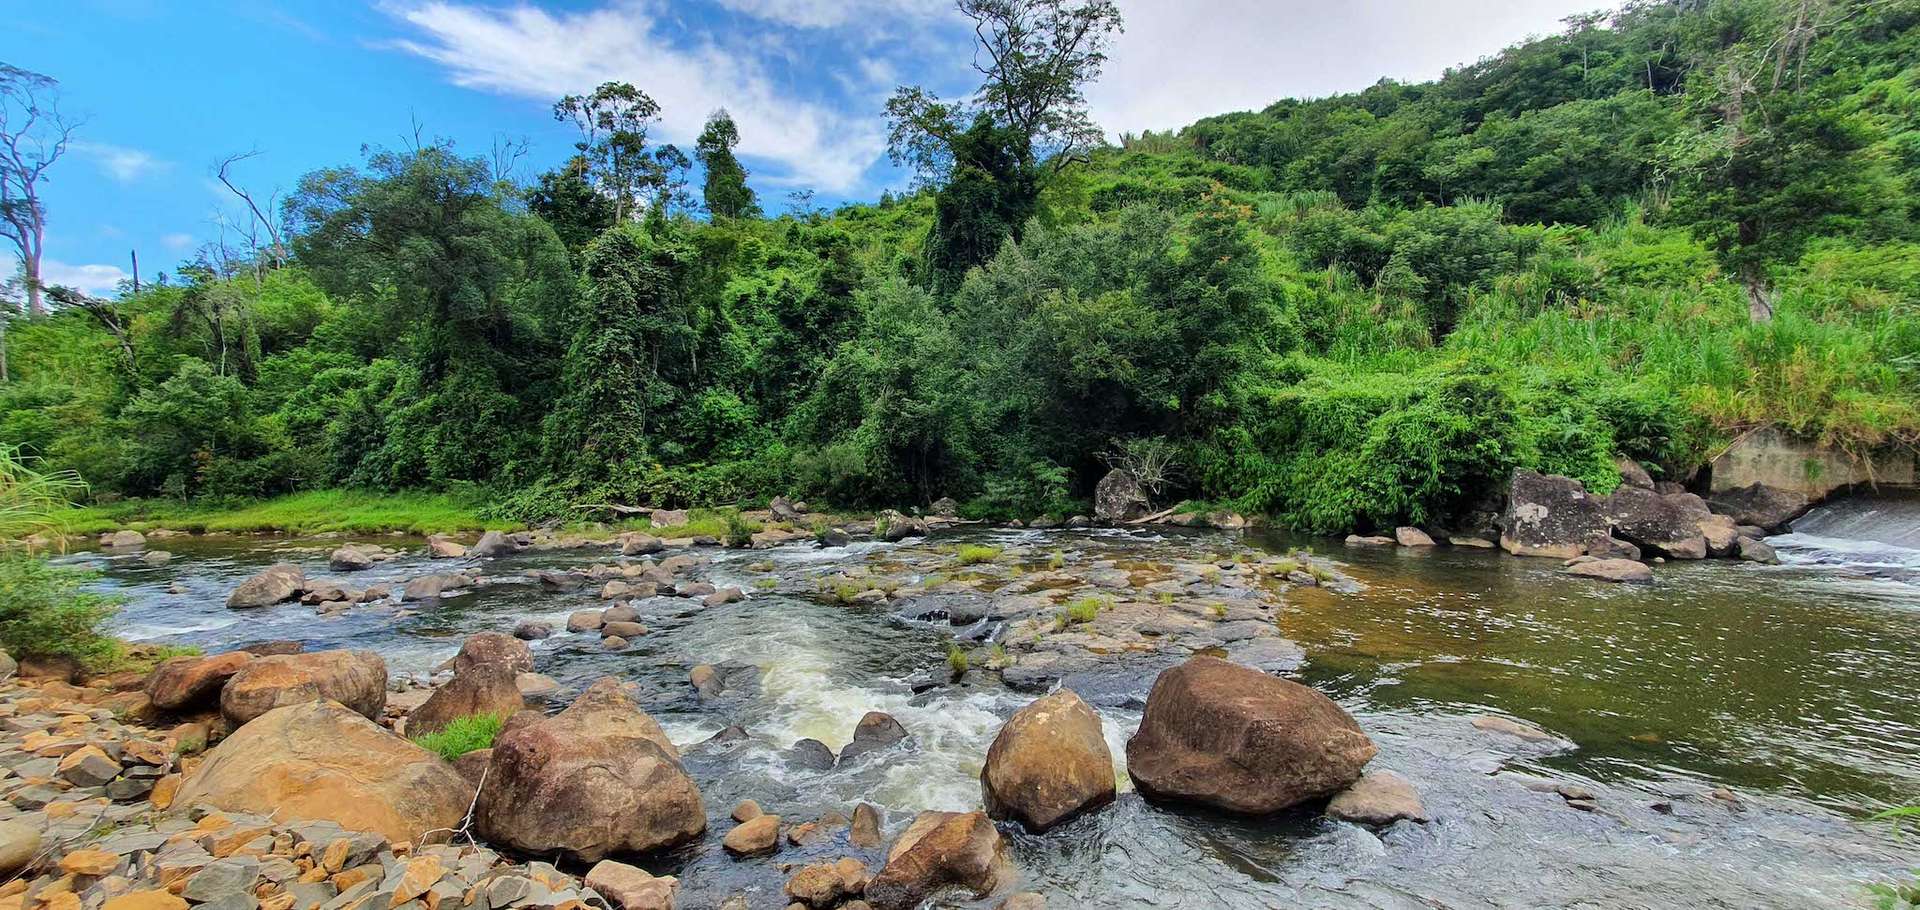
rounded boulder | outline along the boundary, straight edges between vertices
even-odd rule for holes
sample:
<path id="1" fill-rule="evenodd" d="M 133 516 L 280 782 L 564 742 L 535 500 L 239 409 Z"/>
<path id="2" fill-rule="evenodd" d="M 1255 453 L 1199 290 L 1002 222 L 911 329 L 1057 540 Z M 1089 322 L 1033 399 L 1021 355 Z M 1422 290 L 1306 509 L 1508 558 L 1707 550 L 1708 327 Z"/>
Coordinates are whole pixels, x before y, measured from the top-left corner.
<path id="1" fill-rule="evenodd" d="M 1022 708 L 1003 726 L 990 747 L 980 779 L 986 810 L 991 818 L 1017 821 L 1033 832 L 1043 832 L 1082 813 L 1110 803 L 1115 797 L 1116 785 L 1111 752 L 1105 740 L 1098 715 L 1073 690 L 1061 689 Z"/>

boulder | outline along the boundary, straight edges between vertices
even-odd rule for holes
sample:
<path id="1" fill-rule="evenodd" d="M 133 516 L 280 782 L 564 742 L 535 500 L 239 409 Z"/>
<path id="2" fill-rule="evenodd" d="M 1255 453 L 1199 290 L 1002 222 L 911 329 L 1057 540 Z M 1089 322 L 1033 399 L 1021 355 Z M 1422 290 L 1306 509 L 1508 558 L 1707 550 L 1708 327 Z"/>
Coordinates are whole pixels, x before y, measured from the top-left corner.
<path id="1" fill-rule="evenodd" d="M 950 497 L 943 497 L 930 504 L 929 513 L 936 516 L 950 518 L 956 516 L 959 508 L 958 502 Z"/>
<path id="2" fill-rule="evenodd" d="M 0 820 L 0 877 L 11 878 L 23 872 L 39 853 L 42 842 L 42 835 L 39 827 L 17 818 Z"/>
<path id="3" fill-rule="evenodd" d="M 661 552 L 666 548 L 664 543 L 660 538 L 642 533 L 635 532 L 622 535 L 620 539 L 621 546 L 620 551 L 623 556 L 646 555 Z"/>
<path id="4" fill-rule="evenodd" d="M 838 762 L 844 763 L 860 755 L 884 749 L 907 738 L 909 732 L 892 716 L 884 712 L 872 711 L 866 713 L 856 725 L 851 742 L 839 753 Z"/>
<path id="5" fill-rule="evenodd" d="M 1597 559 L 1618 559 L 1639 560 L 1642 554 L 1639 547 L 1606 534 L 1595 538 L 1587 546 L 1587 554 Z"/>
<path id="6" fill-rule="evenodd" d="M 1722 558 L 1734 555 L 1740 535 L 1736 524 L 1731 517 L 1714 514 L 1695 522 L 1704 539 L 1707 555 L 1714 558 Z"/>
<path id="7" fill-rule="evenodd" d="M 1651 568 L 1641 562 L 1625 559 L 1587 559 L 1575 563 L 1567 568 L 1568 574 L 1618 583 L 1651 584 L 1654 580 Z"/>
<path id="8" fill-rule="evenodd" d="M 418 842 L 428 832 L 459 827 L 473 792 L 447 762 L 334 701 L 312 701 L 271 710 L 235 731 L 209 753 L 196 771 L 182 782 L 172 804 L 178 807 L 203 805 L 234 812 L 273 816 L 277 820 L 330 820 L 350 830 L 377 833 L 393 841 Z"/>
<path id="9" fill-rule="evenodd" d="M 357 547 L 348 546 L 335 549 L 330 555 L 329 567 L 337 571 L 358 571 L 370 568 L 377 562 L 370 553 Z"/>
<path id="10" fill-rule="evenodd" d="M 657 509 L 650 515 L 650 525 L 655 528 L 672 528 L 685 526 L 689 521 L 689 514 L 687 510 L 673 510 Z"/>
<path id="11" fill-rule="evenodd" d="M 437 559 L 444 558 L 461 558 L 467 555 L 467 548 L 444 535 L 432 535 L 427 538 L 426 543 L 429 557 Z"/>
<path id="12" fill-rule="evenodd" d="M 1805 512 L 1813 504 L 1804 493 L 1756 482 L 1746 486 L 1716 491 L 1711 494 L 1708 505 L 1714 512 L 1732 517 L 1736 523 L 1756 526 L 1771 531 L 1780 529 Z"/>
<path id="13" fill-rule="evenodd" d="M 552 624 L 544 621 L 522 620 L 516 624 L 512 633 L 515 638 L 525 641 L 532 640 L 543 640 L 552 636 L 554 632 Z"/>
<path id="14" fill-rule="evenodd" d="M 381 716 L 387 693 L 387 671 L 383 660 L 376 652 L 360 650 L 331 650 L 309 653 L 261 657 L 247 663 L 230 677 L 220 694 L 221 713 L 238 726 L 277 708 L 310 701 L 333 700 L 370 719 Z"/>
<path id="15" fill-rule="evenodd" d="M 457 670 L 452 680 L 434 690 L 431 696 L 408 716 L 405 731 L 410 738 L 440 731 L 459 718 L 485 714 L 496 715 L 504 721 L 526 706 L 517 683 L 518 672 L 506 663 L 483 663 Z"/>
<path id="16" fill-rule="evenodd" d="M 1393 538 L 1382 535 L 1366 535 L 1350 534 L 1344 540 L 1344 544 L 1348 546 L 1383 547 L 1396 545 L 1397 541 Z"/>
<path id="17" fill-rule="evenodd" d="M 1094 495 L 1095 517 L 1102 522 L 1117 523 L 1135 520 L 1147 513 L 1148 499 L 1144 491 L 1132 475 L 1119 469 L 1112 469 L 1097 484 Z"/>
<path id="18" fill-rule="evenodd" d="M 1603 508 L 1612 526 L 1614 536 L 1635 544 L 1643 551 L 1676 559 L 1701 559 L 1707 557 L 1708 545 L 1698 523 L 1711 513 L 1698 497 L 1685 493 L 1663 495 L 1648 489 L 1622 485 L 1603 501 Z"/>
<path id="19" fill-rule="evenodd" d="M 468 549 L 466 555 L 477 557 L 492 558 L 514 554 L 521 549 L 520 544 L 513 538 L 499 531 L 486 531 L 474 546 Z"/>
<path id="20" fill-rule="evenodd" d="M 1515 471 L 1509 486 L 1507 508 L 1502 520 L 1501 546 L 1514 555 L 1566 559 L 1581 555 L 1588 541 L 1607 532 L 1610 525 L 1599 501 L 1588 494 L 1580 481 L 1557 475 L 1543 475 L 1530 470 Z"/>
<path id="21" fill-rule="evenodd" d="M 677 879 L 672 876 L 654 876 L 640 868 L 610 860 L 601 860 L 586 873 L 584 884 L 603 897 L 617 910 L 673 910 Z"/>
<path id="22" fill-rule="evenodd" d="M 604 625 L 603 611 L 597 610 L 582 610 L 573 612 L 567 619 L 566 626 L 568 633 L 596 632 Z"/>
<path id="23" fill-rule="evenodd" d="M 975 899 L 983 898 L 1011 879 L 1003 838 L 985 814 L 929 811 L 918 814 L 889 851 L 886 863 L 865 887 L 864 898 L 878 910 L 904 910 L 917 906 L 945 888 L 961 888 Z"/>
<path id="24" fill-rule="evenodd" d="M 142 547 L 146 544 L 146 537 L 140 532 L 128 528 L 102 534 L 98 541 L 101 547 L 109 549 L 124 550 Z"/>
<path id="25" fill-rule="evenodd" d="M 460 649 L 448 663 L 456 674 L 468 672 L 481 665 L 493 664 L 502 665 L 516 672 L 531 672 L 534 668 L 531 650 L 519 637 L 489 631 L 472 634 L 463 643 Z"/>
<path id="26" fill-rule="evenodd" d="M 1615 461 L 1623 486 L 1627 486 L 1649 490 L 1653 490 L 1655 486 L 1653 479 L 1643 466 L 1637 461 L 1625 456 L 1617 456 Z"/>
<path id="27" fill-rule="evenodd" d="M 447 573 L 422 576 L 410 579 L 402 589 L 401 600 L 411 602 L 436 599 L 442 597 L 445 592 L 471 586 L 475 582 L 471 576 L 458 573 Z"/>
<path id="28" fill-rule="evenodd" d="M 1747 537 L 1741 537 L 1737 543 L 1737 553 L 1740 559 L 1763 564 L 1772 565 L 1779 563 L 1778 555 L 1774 547 L 1764 541 Z"/>
<path id="29" fill-rule="evenodd" d="M 787 751 L 785 756 L 788 763 L 797 767 L 810 770 L 830 770 L 835 767 L 836 757 L 831 748 L 821 741 L 811 738 L 804 738 L 795 742 Z"/>
<path id="30" fill-rule="evenodd" d="M 617 679 L 605 678 L 592 685 L 561 714 L 503 732 L 494 745 L 487 788 L 480 793 L 475 816 L 477 830 L 490 841 L 533 855 L 564 854 L 582 862 L 596 862 L 612 854 L 644 853 L 677 845 L 698 837 L 706 828 L 705 810 L 697 787 L 681 765 L 680 755 L 653 718 L 640 709 Z"/>
<path id="31" fill-rule="evenodd" d="M 1429 818 L 1418 792 L 1406 778 L 1392 771 L 1380 770 L 1366 773 L 1354 784 L 1334 797 L 1327 806 L 1327 814 L 1336 819 L 1374 826 L 1385 826 L 1401 820 L 1427 822 Z"/>
<path id="32" fill-rule="evenodd" d="M 1414 548 L 1427 548 L 1435 546 L 1435 542 L 1432 537 L 1422 530 L 1414 527 L 1400 527 L 1395 529 L 1394 535 L 1395 541 L 1399 546 Z"/>
<path id="33" fill-rule="evenodd" d="M 762 813 L 739 823 L 723 838 L 723 848 L 733 854 L 741 856 L 759 855 L 773 852 L 777 846 L 781 817 Z"/>
<path id="34" fill-rule="evenodd" d="M 1043 832 L 1082 813 L 1114 801 L 1116 789 L 1112 756 L 1104 737 L 1098 715 L 1072 690 L 1063 688 L 1018 710 L 999 731 L 987 754 L 981 778 L 986 813 L 994 819 L 1017 821 L 1034 832 Z"/>
<path id="35" fill-rule="evenodd" d="M 299 566 L 289 563 L 278 563 L 243 581 L 228 597 L 227 606 L 234 609 L 244 609 L 264 607 L 295 599 L 307 588 L 304 572 Z"/>
<path id="36" fill-rule="evenodd" d="M 601 631 L 604 636 L 621 638 L 630 640 L 646 634 L 648 630 L 645 626 L 637 622 L 623 621 L 604 622 Z"/>
<path id="37" fill-rule="evenodd" d="M 803 867 L 789 880 L 784 889 L 785 895 L 802 906 L 815 908 L 847 907 L 846 900 L 863 894 L 869 879 L 864 863 L 854 857 L 844 857 L 836 861 L 811 864 Z"/>
<path id="38" fill-rule="evenodd" d="M 785 522 L 796 522 L 800 520 L 801 512 L 789 498 L 784 496 L 775 496 L 769 504 L 769 511 L 775 520 Z"/>
<path id="39" fill-rule="evenodd" d="M 1198 656 L 1161 673 L 1152 686 L 1139 730 L 1127 743 L 1128 771 L 1141 793 L 1151 798 L 1192 802 L 1242 814 L 1268 814 L 1339 791 L 1355 781 L 1378 750 L 1349 715 L 1332 700 L 1311 688 L 1214 657 Z"/>
<path id="40" fill-rule="evenodd" d="M 208 657 L 188 656 L 169 659 L 158 666 L 148 678 L 144 689 L 155 708 L 168 711 L 178 711 L 217 706 L 221 689 L 234 674 L 254 659 L 254 655 L 245 651 L 231 651 Z"/>

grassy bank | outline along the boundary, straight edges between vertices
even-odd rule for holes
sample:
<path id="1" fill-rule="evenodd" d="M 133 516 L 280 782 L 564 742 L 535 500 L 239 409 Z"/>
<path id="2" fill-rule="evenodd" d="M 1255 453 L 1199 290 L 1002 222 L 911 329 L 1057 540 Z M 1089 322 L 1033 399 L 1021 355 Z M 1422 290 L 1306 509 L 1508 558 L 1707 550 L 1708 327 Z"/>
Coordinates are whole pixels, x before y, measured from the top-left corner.
<path id="1" fill-rule="evenodd" d="M 337 489 L 305 492 L 262 500 L 233 503 L 186 502 L 174 500 L 137 500 L 71 509 L 55 517 L 72 534 L 93 534 L 120 528 L 143 530 L 162 528 L 199 532 L 277 532 L 308 534 L 329 532 L 376 533 L 399 531 L 420 534 L 515 528 L 517 523 L 484 517 L 485 500 L 471 495 L 439 493 L 390 493 Z"/>

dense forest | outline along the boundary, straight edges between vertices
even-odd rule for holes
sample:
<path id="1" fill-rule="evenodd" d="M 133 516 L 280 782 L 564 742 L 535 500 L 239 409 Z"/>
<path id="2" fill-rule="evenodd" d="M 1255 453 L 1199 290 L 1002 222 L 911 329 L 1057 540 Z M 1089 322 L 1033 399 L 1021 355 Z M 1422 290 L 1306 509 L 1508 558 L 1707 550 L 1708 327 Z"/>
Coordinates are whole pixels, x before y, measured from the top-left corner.
<path id="1" fill-rule="evenodd" d="M 1907 0 L 1639 0 L 1420 85 L 1382 82 L 1356 94 L 1276 103 L 1110 144 L 1086 117 L 1082 88 L 1097 76 L 1119 14 L 1107 0 L 962 0 L 983 34 L 981 90 L 957 101 L 902 87 L 887 106 L 894 158 L 919 175 L 913 192 L 828 211 L 755 197 L 726 112 L 716 112 L 690 155 L 647 136 L 659 110 L 641 87 L 612 83 L 556 102 L 555 114 L 581 128 L 576 155 L 523 185 L 484 152 L 426 140 L 308 175 L 243 248 L 217 250 L 109 301 L 50 287 L 44 315 L 8 320 L 0 440 L 87 481 L 92 496 L 245 499 L 319 488 L 472 491 L 504 517 L 534 522 L 569 515 L 582 501 L 676 506 L 758 502 L 782 493 L 847 508 L 912 507 L 953 496 L 967 515 L 1021 517 L 1082 511 L 1096 481 L 1117 461 L 1163 468 L 1162 504 L 1202 499 L 1314 532 L 1465 523 L 1519 466 L 1574 476 L 1605 492 L 1622 454 L 1677 480 L 1743 429 L 1773 424 L 1848 450 L 1920 440 L 1920 225 L 1920 4 Z"/>

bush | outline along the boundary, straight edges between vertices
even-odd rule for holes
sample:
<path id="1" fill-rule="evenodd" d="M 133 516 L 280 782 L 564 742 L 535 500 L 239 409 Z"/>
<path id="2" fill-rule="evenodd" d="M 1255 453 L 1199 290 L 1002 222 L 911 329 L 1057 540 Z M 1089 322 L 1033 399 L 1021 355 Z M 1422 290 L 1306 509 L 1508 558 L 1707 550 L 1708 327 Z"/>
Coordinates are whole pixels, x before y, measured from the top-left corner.
<path id="1" fill-rule="evenodd" d="M 956 560 L 959 565 L 965 566 L 991 562 L 1000 556 L 1003 551 L 998 547 L 978 545 L 965 545 L 959 548 Z"/>
<path id="2" fill-rule="evenodd" d="M 80 590 L 89 577 L 88 573 L 52 566 L 40 558 L 22 553 L 0 554 L 0 645 L 16 656 L 72 657 L 93 670 L 112 666 L 121 654 L 121 644 L 97 631 L 99 626 L 116 612 L 117 603 L 107 596 Z"/>
<path id="3" fill-rule="evenodd" d="M 469 752 L 490 748 L 504 726 L 504 718 L 497 714 L 479 714 L 455 719 L 442 729 L 413 739 L 415 743 L 449 761 Z"/>

